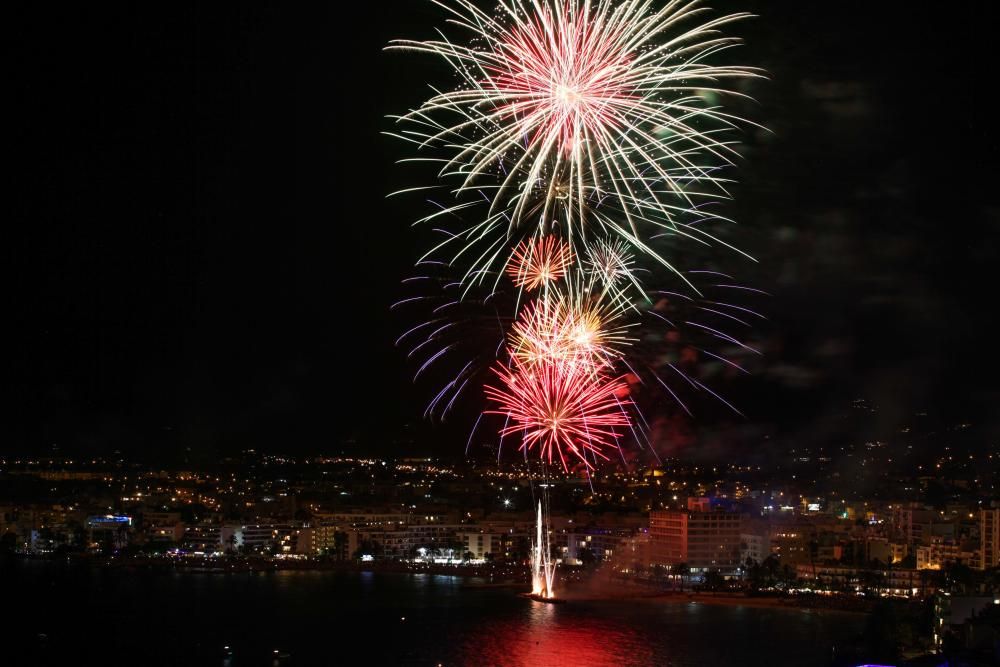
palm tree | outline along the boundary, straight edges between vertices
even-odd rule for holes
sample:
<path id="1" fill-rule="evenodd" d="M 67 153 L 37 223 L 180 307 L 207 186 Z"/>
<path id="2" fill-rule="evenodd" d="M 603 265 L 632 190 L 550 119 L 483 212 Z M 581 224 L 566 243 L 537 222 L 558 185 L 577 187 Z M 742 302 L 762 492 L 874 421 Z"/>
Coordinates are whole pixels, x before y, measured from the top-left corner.
<path id="1" fill-rule="evenodd" d="M 779 558 L 774 554 L 770 554 L 764 561 L 761 566 L 767 575 L 767 579 L 768 587 L 773 587 L 776 579 L 776 575 L 779 569 Z"/>
<path id="2" fill-rule="evenodd" d="M 763 570 L 761 566 L 756 560 L 749 556 L 744 563 L 744 577 L 748 583 L 748 588 L 752 590 L 756 590 L 760 588 Z"/>
<path id="3" fill-rule="evenodd" d="M 788 564 L 785 564 L 782 568 L 782 579 L 786 584 L 794 584 L 797 579 L 797 571 Z"/>

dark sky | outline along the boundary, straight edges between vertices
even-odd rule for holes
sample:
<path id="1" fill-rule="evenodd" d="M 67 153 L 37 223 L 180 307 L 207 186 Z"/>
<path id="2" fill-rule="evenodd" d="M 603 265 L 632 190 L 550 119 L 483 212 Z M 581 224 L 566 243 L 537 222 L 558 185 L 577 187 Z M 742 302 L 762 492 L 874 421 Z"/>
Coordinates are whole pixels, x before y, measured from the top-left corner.
<path id="1" fill-rule="evenodd" d="M 295 452 L 336 451 L 352 438 L 354 451 L 383 450 L 407 439 L 439 453 L 461 453 L 471 423 L 458 416 L 449 427 L 432 429 L 419 420 L 429 389 L 409 385 L 410 368 L 392 342 L 404 324 L 388 310 L 423 243 L 408 227 L 421 211 L 384 198 L 406 175 L 391 163 L 407 149 L 382 135 L 386 116 L 415 105 L 439 70 L 419 56 L 382 53 L 389 38 L 427 36 L 440 16 L 428 1 L 354 3 L 348 17 L 332 2 L 323 14 L 294 13 L 290 6 L 141 5 L 124 10 L 91 5 L 59 9 L 32 4 L 9 10 L 8 134 L 14 139 L 7 249 L 10 412 L 0 435 L 0 452 L 125 452 L 168 457 L 185 448 L 205 457 L 245 448 Z M 968 2 L 951 8 L 908 2 L 748 2 L 716 4 L 761 15 L 734 30 L 748 39 L 740 60 L 769 69 L 772 79 L 753 90 L 760 103 L 749 112 L 774 133 L 750 135 L 731 212 L 741 221 L 739 244 L 761 260 L 757 266 L 733 256 L 734 271 L 773 295 L 759 336 L 768 354 L 752 380 L 730 390 L 748 417 L 741 430 L 788 440 L 829 439 L 828 421 L 860 396 L 876 404 L 890 429 L 918 411 L 986 423 L 986 432 L 1000 430 L 994 331 L 1000 141 L 991 94 L 997 62 L 991 2 Z M 696 428 L 721 432 L 713 421 Z"/>

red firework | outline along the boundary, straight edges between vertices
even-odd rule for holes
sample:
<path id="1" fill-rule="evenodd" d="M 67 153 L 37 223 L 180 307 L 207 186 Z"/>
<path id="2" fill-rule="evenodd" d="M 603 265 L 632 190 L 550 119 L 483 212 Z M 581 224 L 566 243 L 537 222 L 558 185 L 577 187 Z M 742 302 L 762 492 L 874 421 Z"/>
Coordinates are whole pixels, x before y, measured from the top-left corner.
<path id="1" fill-rule="evenodd" d="M 532 242 L 521 242 L 514 250 L 507 272 L 517 286 L 532 291 L 540 286 L 559 279 L 566 274 L 573 261 L 573 254 L 569 245 L 550 235 Z"/>
<path id="2" fill-rule="evenodd" d="M 623 124 L 623 117 L 637 109 L 643 110 L 642 80 L 636 73 L 624 25 L 592 19 L 586 9 L 582 12 L 568 4 L 555 7 L 536 5 L 537 14 L 514 24 L 497 49 L 504 55 L 502 65 L 487 69 L 488 75 L 482 86 L 498 99 L 510 100 L 498 110 L 517 118 L 525 128 L 535 127 L 535 141 L 557 147 L 567 154 L 578 148 L 583 137 L 596 135 L 603 137 Z"/>
<path id="3" fill-rule="evenodd" d="M 631 402 L 623 398 L 628 392 L 628 386 L 622 378 L 613 378 L 594 372 L 580 365 L 555 362 L 526 366 L 514 357 L 510 368 L 500 366 L 492 369 L 502 384 L 501 388 L 486 385 L 485 392 L 489 400 L 497 404 L 497 408 L 486 413 L 506 416 L 510 422 L 500 432 L 502 437 L 521 433 L 522 441 L 520 449 L 526 452 L 538 446 L 540 459 L 552 464 L 556 455 L 564 469 L 568 470 L 567 455 L 574 456 L 591 469 L 597 458 L 608 460 L 604 450 L 616 446 L 615 441 L 623 435 L 615 428 L 631 425 L 626 409 Z"/>

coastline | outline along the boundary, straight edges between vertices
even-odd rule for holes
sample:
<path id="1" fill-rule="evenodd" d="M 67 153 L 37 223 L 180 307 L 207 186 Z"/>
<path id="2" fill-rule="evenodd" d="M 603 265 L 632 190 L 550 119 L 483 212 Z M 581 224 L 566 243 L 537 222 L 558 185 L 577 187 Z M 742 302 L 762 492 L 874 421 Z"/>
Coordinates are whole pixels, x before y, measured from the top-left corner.
<path id="1" fill-rule="evenodd" d="M 233 558 L 171 557 L 103 557 L 80 554 L 61 556 L 32 556 L 19 554 L 11 557 L 22 562 L 29 562 L 78 565 L 98 569 L 136 571 L 151 571 L 214 575 L 241 574 L 259 574 L 275 572 L 362 572 L 404 574 L 425 574 L 484 579 L 484 582 L 467 582 L 468 587 L 499 587 L 530 586 L 527 570 L 520 566 L 480 565 L 459 565 L 394 561 L 362 562 L 356 560 L 300 559 L 282 559 L 251 557 Z"/>
<path id="2" fill-rule="evenodd" d="M 854 608 L 848 608 L 815 604 L 807 604 L 815 600 L 803 598 L 756 597 L 732 595 L 717 595 L 710 593 L 694 593 L 686 596 L 665 596 L 652 598 L 659 602 L 665 602 L 669 604 L 704 604 L 722 606 L 762 608 L 812 612 L 830 612 L 867 615 L 871 610 L 861 606 Z"/>
<path id="3" fill-rule="evenodd" d="M 463 578 L 462 588 L 471 591 L 489 589 L 508 589 L 519 595 L 531 588 L 527 573 L 521 566 L 456 565 L 396 562 L 367 563 L 355 561 L 251 559 L 202 559 L 161 557 L 145 558 L 102 558 L 86 556 L 76 556 L 71 558 L 37 557 L 20 557 L 24 561 L 76 564 L 99 569 L 205 575 L 264 574 L 279 572 L 340 572 L 344 573 L 421 574 Z M 560 602 L 614 602 L 629 601 L 647 604 L 698 604 L 811 612 L 832 612 L 864 615 L 869 613 L 875 601 L 861 598 L 833 596 L 751 596 L 728 593 L 695 592 L 651 590 L 640 586 L 619 583 L 616 592 L 589 593 L 573 583 L 564 582 Z"/>
<path id="4" fill-rule="evenodd" d="M 857 615 L 866 615 L 871 613 L 871 601 L 851 599 L 851 606 L 833 605 L 829 603 L 841 602 L 841 598 L 820 599 L 792 597 L 781 598 L 775 597 L 759 597 L 698 592 L 692 593 L 642 593 L 611 595 L 573 595 L 572 591 L 563 598 L 569 602 L 622 602 L 626 601 L 654 605 L 665 604 L 669 605 L 698 604 L 717 606 L 739 607 L 820 613 L 830 612 Z"/>
<path id="5" fill-rule="evenodd" d="M 600 592 L 592 592 L 571 586 L 562 586 L 561 593 L 565 600 L 572 602 L 628 601 L 652 605 L 665 604 L 671 605 L 692 604 L 815 612 L 833 612 L 865 615 L 871 612 L 876 600 L 851 596 L 827 595 L 749 595 L 731 592 L 656 590 L 618 581 L 611 593 L 606 585 Z"/>

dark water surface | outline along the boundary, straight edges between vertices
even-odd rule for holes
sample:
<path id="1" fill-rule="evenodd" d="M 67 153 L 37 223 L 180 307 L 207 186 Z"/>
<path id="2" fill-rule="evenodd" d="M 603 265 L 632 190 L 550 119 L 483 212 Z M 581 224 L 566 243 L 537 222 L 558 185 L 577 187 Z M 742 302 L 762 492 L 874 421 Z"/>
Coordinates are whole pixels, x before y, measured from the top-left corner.
<path id="1" fill-rule="evenodd" d="M 839 613 L 715 606 L 657 601 L 575 602 L 553 606 L 522 599 L 509 590 L 467 588 L 461 579 L 447 576 L 325 572 L 288 572 L 223 575 L 100 570 L 54 563 L 4 563 L 0 579 L 7 618 L 0 623 L 0 665 L 214 665 L 220 667 L 327 665 L 569 665 L 587 667 L 646 665 L 693 667 L 712 665 L 827 667 L 835 647 L 849 643 L 864 627 L 865 617 Z M 233 653 L 227 660 L 223 647 L 228 645 Z"/>

